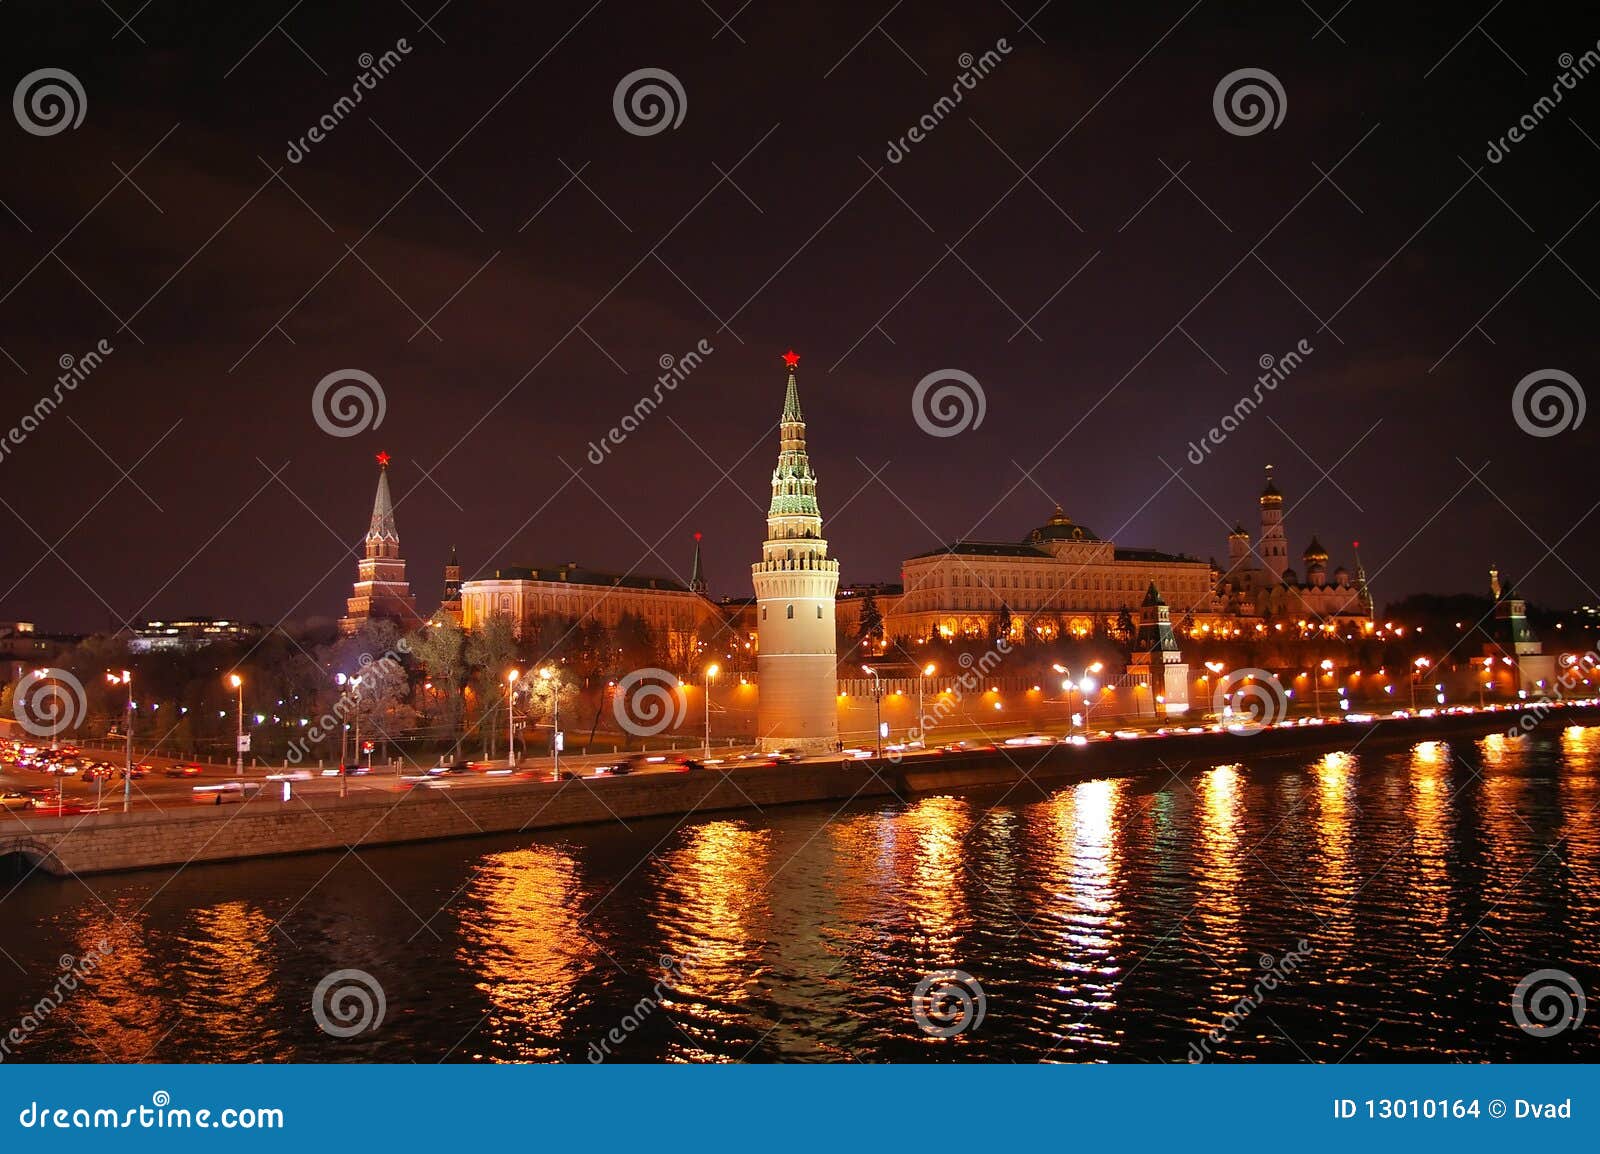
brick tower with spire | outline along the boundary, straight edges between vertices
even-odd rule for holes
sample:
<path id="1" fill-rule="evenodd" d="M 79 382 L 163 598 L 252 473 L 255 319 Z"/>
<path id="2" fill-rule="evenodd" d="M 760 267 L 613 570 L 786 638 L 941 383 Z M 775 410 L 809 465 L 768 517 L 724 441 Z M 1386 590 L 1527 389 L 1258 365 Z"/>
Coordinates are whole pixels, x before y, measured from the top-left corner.
<path id="1" fill-rule="evenodd" d="M 800 357 L 791 350 L 783 358 L 789 370 L 780 426 L 780 450 L 771 483 L 771 497 L 761 560 L 752 565 L 757 604 L 759 693 L 758 740 L 764 750 L 798 749 L 807 753 L 833 752 L 838 744 L 835 602 L 840 564 L 828 556 L 816 494 L 818 481 L 808 458 L 805 428 L 794 371 Z"/>
<path id="2" fill-rule="evenodd" d="M 456 547 L 452 545 L 448 561 L 445 567 L 443 589 L 438 617 L 458 626 L 461 624 L 463 610 L 461 588 L 462 580 Z"/>
<path id="3" fill-rule="evenodd" d="M 358 561 L 358 576 L 347 604 L 347 614 L 338 622 L 341 634 L 347 636 L 357 633 L 369 620 L 376 618 L 394 620 L 404 632 L 415 629 L 422 623 L 405 577 L 405 562 L 401 557 L 392 498 L 388 478 L 389 454 L 381 452 L 376 456 L 380 470 L 371 518 L 365 540 L 365 556 Z"/>

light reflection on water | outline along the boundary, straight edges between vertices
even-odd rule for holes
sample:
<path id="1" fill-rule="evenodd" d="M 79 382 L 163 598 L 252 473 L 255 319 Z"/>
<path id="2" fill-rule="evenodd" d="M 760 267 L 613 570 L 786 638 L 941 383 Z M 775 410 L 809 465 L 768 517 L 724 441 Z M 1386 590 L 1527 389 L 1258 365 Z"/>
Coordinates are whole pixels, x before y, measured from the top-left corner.
<path id="1" fill-rule="evenodd" d="M 103 938 L 113 951 L 17 1053 L 24 1060 L 673 1060 L 1185 1060 L 1190 1044 L 1215 1031 L 1217 1060 L 1596 1060 L 1600 1050 L 1592 1027 L 1537 1041 L 1514 1027 L 1507 1002 L 1518 979 L 1535 968 L 1560 967 L 1600 993 L 1600 730 L 1574 728 L 1548 734 L 1252 762 L 1247 737 L 1231 750 L 1246 760 L 1063 786 L 815 807 L 372 850 L 355 859 L 320 856 L 23 886 L 0 903 L 0 939 L 29 976 L 0 984 L 19 1018 L 55 982 L 60 954 L 85 955 Z M 377 1031 L 343 1042 L 320 1033 L 310 1016 L 310 990 L 330 970 L 363 968 L 384 986 L 388 1013 Z M 988 998 L 983 1027 L 945 1041 L 922 1035 L 910 1015 L 910 992 L 923 975 L 951 967 L 975 976 Z M 1305 942 L 1304 962 L 1256 1008 L 1240 1011 L 1264 970 Z"/>

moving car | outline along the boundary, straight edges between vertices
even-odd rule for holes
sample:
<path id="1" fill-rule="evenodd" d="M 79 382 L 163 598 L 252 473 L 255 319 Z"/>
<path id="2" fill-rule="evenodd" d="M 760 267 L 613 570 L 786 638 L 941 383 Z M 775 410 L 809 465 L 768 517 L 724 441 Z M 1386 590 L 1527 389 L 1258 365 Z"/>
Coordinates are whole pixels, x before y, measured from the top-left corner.
<path id="1" fill-rule="evenodd" d="M 23 794 L 6 792 L 0 794 L 0 810 L 11 811 L 30 809 L 34 804 L 33 799 Z"/>
<path id="2" fill-rule="evenodd" d="M 183 778 L 199 776 L 203 771 L 203 767 L 196 763 L 176 763 L 164 771 L 164 776 L 171 778 Z"/>

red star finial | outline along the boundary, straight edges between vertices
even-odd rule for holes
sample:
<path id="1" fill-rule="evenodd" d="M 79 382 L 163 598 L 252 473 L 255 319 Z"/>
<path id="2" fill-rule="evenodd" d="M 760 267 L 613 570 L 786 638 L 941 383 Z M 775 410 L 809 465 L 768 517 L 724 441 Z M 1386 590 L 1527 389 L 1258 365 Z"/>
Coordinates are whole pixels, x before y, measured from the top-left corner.
<path id="1" fill-rule="evenodd" d="M 390 456 L 385 452 L 381 451 L 376 454 L 376 459 L 381 468 L 387 468 L 390 461 Z"/>
<path id="2" fill-rule="evenodd" d="M 788 368 L 792 369 L 796 367 L 800 358 L 792 349 L 781 356 Z"/>
<path id="3" fill-rule="evenodd" d="M 698 531 L 693 534 L 694 539 L 698 542 L 702 540 L 702 533 Z"/>

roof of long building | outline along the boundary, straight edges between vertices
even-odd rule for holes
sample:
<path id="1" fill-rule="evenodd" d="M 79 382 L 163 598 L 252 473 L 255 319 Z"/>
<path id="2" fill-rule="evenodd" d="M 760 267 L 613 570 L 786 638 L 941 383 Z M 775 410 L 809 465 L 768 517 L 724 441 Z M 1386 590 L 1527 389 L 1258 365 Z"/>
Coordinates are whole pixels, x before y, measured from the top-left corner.
<path id="1" fill-rule="evenodd" d="M 691 593 L 685 584 L 675 578 L 636 573 L 620 574 L 590 569 L 574 565 L 557 566 L 508 566 L 474 577 L 471 581 L 534 581 L 598 587 L 615 587 L 651 591 Z"/>

